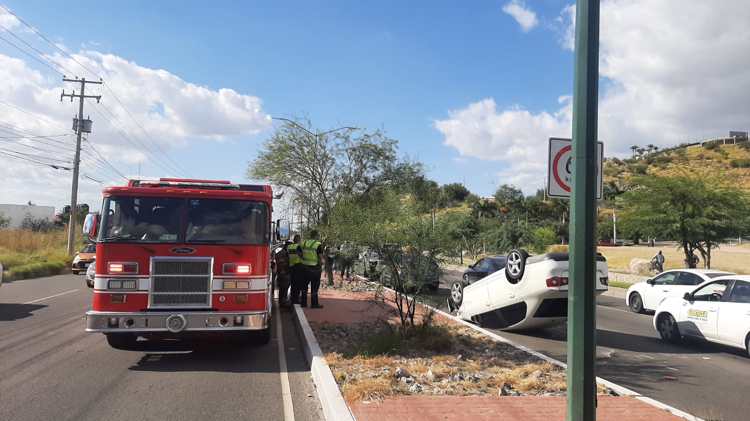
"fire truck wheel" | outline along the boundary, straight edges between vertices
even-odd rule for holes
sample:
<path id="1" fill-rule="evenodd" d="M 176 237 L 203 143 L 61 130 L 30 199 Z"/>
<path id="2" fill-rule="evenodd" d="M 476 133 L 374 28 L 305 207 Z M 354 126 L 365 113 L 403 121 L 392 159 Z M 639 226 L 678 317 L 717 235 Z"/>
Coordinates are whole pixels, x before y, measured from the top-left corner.
<path id="1" fill-rule="evenodd" d="M 130 333 L 109 333 L 105 334 L 108 344 L 113 348 L 123 350 L 129 350 L 134 349 L 137 343 L 137 336 Z"/>

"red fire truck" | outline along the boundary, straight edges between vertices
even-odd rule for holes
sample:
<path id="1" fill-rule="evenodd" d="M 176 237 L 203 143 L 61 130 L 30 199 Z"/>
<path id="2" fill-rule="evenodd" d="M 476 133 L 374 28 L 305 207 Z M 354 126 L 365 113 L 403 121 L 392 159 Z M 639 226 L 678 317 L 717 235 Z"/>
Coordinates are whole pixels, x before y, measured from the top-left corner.
<path id="1" fill-rule="evenodd" d="M 83 231 L 96 241 L 96 272 L 93 291 L 92 309 L 86 313 L 86 331 L 104 333 L 110 346 L 121 349 L 134 349 L 146 339 L 185 338 L 210 332 L 247 338 L 259 343 L 269 342 L 273 290 L 270 269 L 270 247 L 272 236 L 278 234 L 271 221 L 272 191 L 271 186 L 233 184 L 227 181 L 162 178 L 157 180 L 130 180 L 127 186 L 105 188 L 101 213 L 88 215 Z"/>

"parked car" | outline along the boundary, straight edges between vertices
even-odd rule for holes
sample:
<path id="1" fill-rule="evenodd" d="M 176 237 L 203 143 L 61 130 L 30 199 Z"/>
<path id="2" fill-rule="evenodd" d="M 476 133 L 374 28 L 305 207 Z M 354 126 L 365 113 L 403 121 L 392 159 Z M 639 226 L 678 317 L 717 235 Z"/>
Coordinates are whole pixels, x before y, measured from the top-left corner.
<path id="1" fill-rule="evenodd" d="M 633 312 L 638 313 L 655 310 L 661 301 L 668 297 L 681 297 L 687 292 L 694 290 L 697 285 L 715 278 L 726 275 L 730 275 L 733 273 L 713 270 L 687 269 L 679 269 L 666 271 L 653 278 L 634 284 L 628 288 L 626 295 L 626 304 Z"/>
<path id="2" fill-rule="evenodd" d="M 479 260 L 475 263 L 469 266 L 464 272 L 462 278 L 467 285 L 483 278 L 495 272 L 504 268 L 506 263 L 506 256 L 489 256 L 491 257 L 486 257 Z"/>
<path id="3" fill-rule="evenodd" d="M 663 340 L 675 343 L 681 341 L 683 337 L 697 338 L 734 347 L 741 348 L 750 356 L 750 275 L 728 275 L 704 282 L 682 297 L 668 297 L 657 306 L 653 322 L 655 328 Z"/>
<path id="4" fill-rule="evenodd" d="M 94 288 L 95 278 L 96 269 L 95 260 L 91 262 L 86 271 L 85 278 L 86 285 L 90 288 Z"/>
<path id="5" fill-rule="evenodd" d="M 436 292 L 439 288 L 441 270 L 437 261 L 432 257 L 426 254 L 417 256 L 406 254 L 399 254 L 397 257 L 400 269 L 399 273 L 402 285 L 396 285 L 392 271 L 393 269 L 387 265 L 383 264 L 381 270 L 380 281 L 385 285 L 395 288 L 402 288 L 408 291 L 412 291 L 428 289 Z"/>
<path id="6" fill-rule="evenodd" d="M 96 254 L 96 245 L 93 243 L 89 243 L 76 254 L 72 262 L 72 271 L 74 274 L 78 274 L 83 271 L 85 273 L 90 264 L 94 261 Z"/>
<path id="7" fill-rule="evenodd" d="M 461 318 L 484 326 L 506 330 L 519 330 L 546 327 L 564 322 L 567 318 L 568 272 L 568 261 L 569 257 L 567 253 L 551 253 L 530 257 L 524 250 L 512 250 L 508 255 L 504 270 L 496 272 L 463 288 L 458 300 L 452 293 L 448 300 L 449 307 Z M 596 294 L 600 294 L 608 289 L 608 269 L 606 260 L 603 255 L 597 254 L 597 273 Z"/>

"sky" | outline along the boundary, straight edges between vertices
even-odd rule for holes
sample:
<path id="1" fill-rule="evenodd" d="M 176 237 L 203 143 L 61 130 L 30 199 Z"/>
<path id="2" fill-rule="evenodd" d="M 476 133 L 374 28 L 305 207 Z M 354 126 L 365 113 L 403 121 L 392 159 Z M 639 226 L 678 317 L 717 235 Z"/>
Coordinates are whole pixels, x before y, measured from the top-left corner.
<path id="1" fill-rule="evenodd" d="M 571 137 L 575 7 L 571 0 L 385 1 L 374 2 L 328 1 L 139 1 L 117 2 L 0 0 L 1 4 L 23 20 L 0 9 L 0 203 L 32 203 L 60 207 L 69 201 L 73 138 L 70 126 L 77 105 L 59 97 L 80 87 L 62 81 L 62 75 L 104 79 L 106 86 L 88 85 L 86 94 L 102 94 L 101 103 L 87 99 L 84 112 L 93 119 L 93 131 L 84 143 L 79 201 L 98 205 L 102 188 L 133 176 L 185 176 L 246 182 L 246 168 L 277 123 L 272 117 L 307 117 L 322 131 L 342 126 L 382 129 L 398 141 L 401 155 L 424 163 L 428 176 L 441 183 L 460 182 L 479 195 L 490 196 L 500 184 L 513 184 L 529 194 L 545 185 L 548 137 Z M 628 156 L 631 144 L 667 146 L 750 128 L 750 30 L 750 9 L 740 0 L 709 2 L 698 0 L 602 0 L 601 8 L 599 135 L 607 156 Z M 53 136 L 23 140 L 19 136 Z"/>

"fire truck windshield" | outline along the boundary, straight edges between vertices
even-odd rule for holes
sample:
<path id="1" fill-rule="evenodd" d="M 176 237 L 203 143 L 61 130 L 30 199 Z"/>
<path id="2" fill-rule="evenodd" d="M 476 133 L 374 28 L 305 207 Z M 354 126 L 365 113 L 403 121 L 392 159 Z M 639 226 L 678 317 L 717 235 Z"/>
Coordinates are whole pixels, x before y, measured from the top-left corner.
<path id="1" fill-rule="evenodd" d="M 266 204 L 262 202 L 222 199 L 189 199 L 154 197 L 106 197 L 103 207 L 103 217 L 99 240 L 100 242 L 176 243 L 215 244 L 265 244 L 268 240 L 268 213 Z"/>

